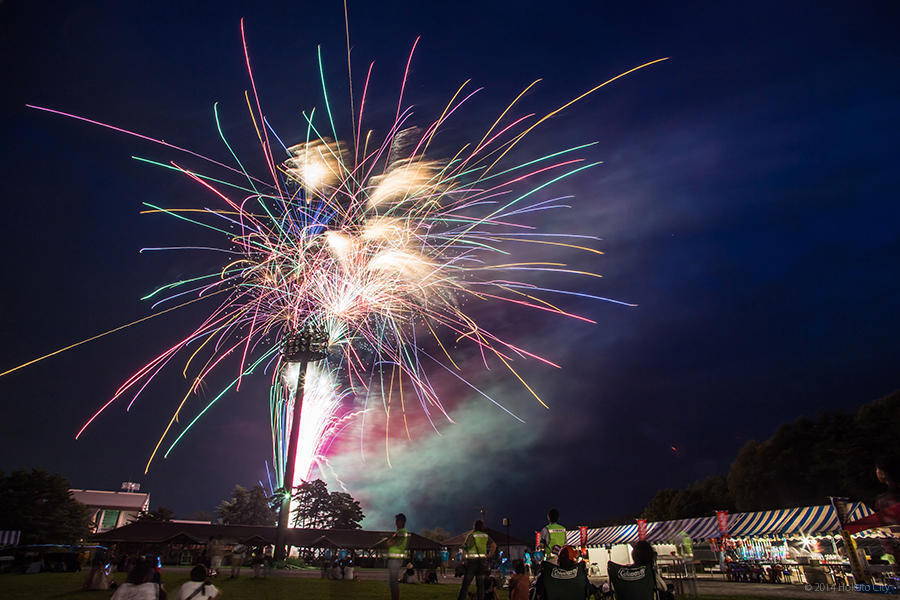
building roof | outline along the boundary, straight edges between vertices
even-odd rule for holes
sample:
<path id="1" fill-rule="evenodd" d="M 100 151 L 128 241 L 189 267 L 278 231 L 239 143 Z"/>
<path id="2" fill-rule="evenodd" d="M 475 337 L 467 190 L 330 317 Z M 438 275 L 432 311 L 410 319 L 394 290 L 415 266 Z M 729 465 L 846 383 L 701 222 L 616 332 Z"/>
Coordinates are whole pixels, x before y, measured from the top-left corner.
<path id="1" fill-rule="evenodd" d="M 179 519 L 170 519 L 169 521 L 174 523 L 191 524 L 212 524 L 212 521 L 208 520 L 201 520 Z"/>
<path id="2" fill-rule="evenodd" d="M 170 521 L 139 521 L 96 535 L 94 539 L 105 544 L 116 543 L 205 543 L 213 536 L 220 536 L 225 543 L 265 544 L 275 544 L 277 528 L 272 526 L 257 526 L 190 523 Z M 301 528 L 288 528 L 285 542 L 296 547 L 320 548 L 372 549 L 392 534 L 392 531 L 307 529 Z M 408 541 L 408 548 L 414 550 L 440 550 L 441 545 L 411 532 Z"/>
<path id="3" fill-rule="evenodd" d="M 496 544 L 503 546 L 507 546 L 507 533 L 496 529 L 486 528 L 485 531 Z M 462 546 L 466 538 L 471 531 L 466 531 L 443 542 L 443 545 L 450 547 Z M 530 543 L 514 536 L 509 535 L 509 546 L 530 546 Z"/>
<path id="4" fill-rule="evenodd" d="M 138 511 L 149 509 L 149 493 L 76 489 L 70 489 L 73 498 L 77 501 L 89 506 L 107 509 L 132 510 Z"/>

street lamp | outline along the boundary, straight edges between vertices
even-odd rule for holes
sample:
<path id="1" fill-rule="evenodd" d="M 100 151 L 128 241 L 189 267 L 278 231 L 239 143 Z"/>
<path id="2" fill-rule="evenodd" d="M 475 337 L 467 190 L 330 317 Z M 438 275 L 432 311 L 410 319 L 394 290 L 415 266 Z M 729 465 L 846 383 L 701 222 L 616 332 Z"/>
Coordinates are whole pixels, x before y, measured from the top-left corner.
<path id="1" fill-rule="evenodd" d="M 282 482 L 282 496 L 276 540 L 275 560 L 282 560 L 286 557 L 285 539 L 288 526 L 296 462 L 296 456 L 299 438 L 305 376 L 308 363 L 323 360 L 326 356 L 326 350 L 328 337 L 324 327 L 311 325 L 297 331 L 290 332 L 284 337 L 282 353 L 285 367 L 294 364 L 299 365 L 293 406 L 292 419 L 287 455 L 284 464 L 284 470 Z"/>
<path id="2" fill-rule="evenodd" d="M 502 519 L 502 524 L 506 529 L 507 561 L 511 561 L 510 542 L 510 536 L 509 532 L 510 528 L 510 519 L 506 517 Z"/>

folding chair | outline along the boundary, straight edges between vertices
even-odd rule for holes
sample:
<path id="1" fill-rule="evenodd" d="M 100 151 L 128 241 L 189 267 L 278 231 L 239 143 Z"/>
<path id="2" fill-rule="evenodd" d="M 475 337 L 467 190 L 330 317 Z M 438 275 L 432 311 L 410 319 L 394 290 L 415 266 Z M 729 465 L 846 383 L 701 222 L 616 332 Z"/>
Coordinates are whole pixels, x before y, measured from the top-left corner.
<path id="1" fill-rule="evenodd" d="M 657 598 L 654 573 L 652 567 L 648 565 L 636 566 L 630 566 L 622 565 L 609 561 L 608 570 L 610 581 L 616 600 L 653 600 Z"/>
<path id="2" fill-rule="evenodd" d="M 566 570 L 549 563 L 543 563 L 541 571 L 539 586 L 543 600 L 585 600 L 588 596 L 590 586 L 587 575 L 587 571 L 583 563 L 577 564 L 574 568 Z"/>

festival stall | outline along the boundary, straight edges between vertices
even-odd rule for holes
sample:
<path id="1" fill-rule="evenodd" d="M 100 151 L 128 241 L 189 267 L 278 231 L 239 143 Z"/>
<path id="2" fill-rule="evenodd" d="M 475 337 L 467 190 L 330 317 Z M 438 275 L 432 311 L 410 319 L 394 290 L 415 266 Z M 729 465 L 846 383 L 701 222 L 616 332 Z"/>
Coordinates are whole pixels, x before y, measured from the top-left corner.
<path id="1" fill-rule="evenodd" d="M 607 561 L 630 564 L 630 545 L 642 539 L 654 545 L 660 557 L 661 569 L 665 571 L 670 561 L 673 568 L 688 571 L 687 563 L 700 567 L 704 572 L 739 581 L 760 581 L 764 580 L 848 582 L 849 561 L 841 539 L 841 521 L 833 505 L 814 506 L 731 514 L 719 510 L 715 516 L 655 522 L 640 520 L 631 524 L 567 531 L 567 544 L 586 548 L 589 563 L 596 566 L 594 570 L 605 577 Z M 869 548 L 878 549 L 877 539 L 896 535 L 884 528 L 861 531 L 852 536 L 858 540 L 870 540 Z M 870 516 L 874 512 L 863 503 L 847 503 L 847 522 Z M 873 573 L 891 570 L 872 563 L 866 566 Z M 874 563 L 880 562 L 879 558 L 873 558 Z"/>

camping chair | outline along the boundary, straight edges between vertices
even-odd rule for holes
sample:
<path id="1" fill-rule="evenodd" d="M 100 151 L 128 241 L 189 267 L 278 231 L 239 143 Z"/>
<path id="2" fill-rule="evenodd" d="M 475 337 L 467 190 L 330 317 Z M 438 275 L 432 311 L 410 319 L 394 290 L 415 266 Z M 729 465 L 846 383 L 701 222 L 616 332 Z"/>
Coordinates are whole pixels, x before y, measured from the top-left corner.
<path id="1" fill-rule="evenodd" d="M 610 580 L 616 600 L 653 600 L 657 598 L 654 573 L 651 565 L 633 566 L 622 565 L 608 561 L 608 571 Z"/>
<path id="2" fill-rule="evenodd" d="M 578 563 L 574 568 L 566 570 L 545 561 L 542 565 L 538 588 L 541 600 L 586 600 L 591 589 L 587 575 L 587 571 L 583 563 Z"/>

